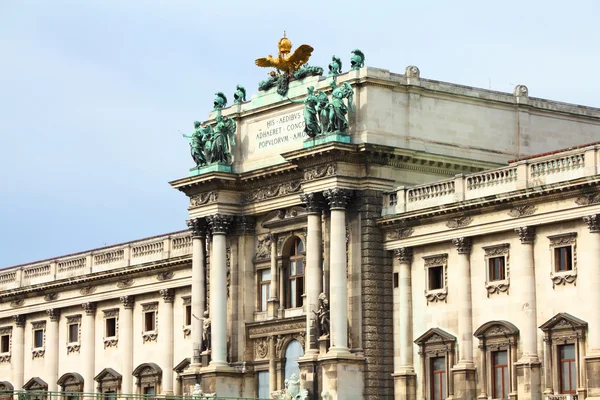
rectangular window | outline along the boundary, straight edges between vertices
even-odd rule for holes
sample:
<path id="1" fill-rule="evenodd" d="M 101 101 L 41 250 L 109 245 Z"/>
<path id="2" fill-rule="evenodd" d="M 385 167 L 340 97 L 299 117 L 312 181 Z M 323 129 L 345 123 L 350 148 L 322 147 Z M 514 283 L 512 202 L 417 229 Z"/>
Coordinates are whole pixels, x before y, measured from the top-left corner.
<path id="1" fill-rule="evenodd" d="M 492 371 L 493 387 L 493 398 L 498 399 L 507 399 L 509 391 L 508 360 L 508 356 L 507 351 L 497 351 L 492 353 L 492 365 L 493 373 Z"/>
<path id="2" fill-rule="evenodd" d="M 107 391 L 103 393 L 104 397 L 104 400 L 114 400 L 116 397 L 116 392 L 114 391 Z"/>
<path id="3" fill-rule="evenodd" d="M 145 395 L 155 395 L 155 387 L 153 386 L 147 386 L 149 387 L 144 387 L 143 391 Z"/>
<path id="4" fill-rule="evenodd" d="M 262 399 L 266 399 L 271 398 L 271 394 L 269 391 L 269 372 L 267 371 L 261 371 L 257 373 L 258 380 L 258 397 Z"/>
<path id="5" fill-rule="evenodd" d="M 444 287 L 443 270 L 443 266 L 433 266 L 428 268 L 428 274 L 429 290 L 441 289 Z"/>
<path id="6" fill-rule="evenodd" d="M 431 395 L 433 400 L 442 400 L 446 399 L 447 395 L 446 380 L 446 374 L 445 357 L 436 357 L 431 359 Z"/>
<path id="7" fill-rule="evenodd" d="M 398 288 L 399 286 L 399 273 L 394 273 L 393 276 L 393 286 L 394 288 Z"/>
<path id="8" fill-rule="evenodd" d="M 105 321 L 105 337 L 115 337 L 116 335 L 116 317 L 112 317 L 110 318 L 106 318 Z"/>
<path id="9" fill-rule="evenodd" d="M 572 246 L 565 246 L 563 247 L 558 247 L 554 249 L 555 263 L 555 272 L 571 271 L 573 269 L 572 260 Z"/>
<path id="10" fill-rule="evenodd" d="M 290 308 L 302 307 L 302 296 L 304 293 L 304 270 L 303 259 L 298 259 L 296 260 L 290 261 Z"/>
<path id="11" fill-rule="evenodd" d="M 270 295 L 271 273 L 270 269 L 259 270 L 260 284 L 259 283 L 260 294 L 260 311 L 266 311 L 267 309 L 268 299 Z"/>
<path id="12" fill-rule="evenodd" d="M 0 353 L 9 353 L 10 351 L 10 336 L 6 334 L 7 335 L 2 335 L 0 338 Z"/>
<path id="13" fill-rule="evenodd" d="M 44 330 L 42 329 L 37 329 L 33 331 L 34 341 L 34 348 L 43 348 L 44 346 Z"/>
<path id="14" fill-rule="evenodd" d="M 576 394 L 576 378 L 575 355 L 575 345 L 572 344 L 559 346 L 560 389 L 560 394 Z"/>
<path id="15" fill-rule="evenodd" d="M 144 314 L 144 331 L 148 332 L 149 331 L 155 331 L 155 311 L 149 311 Z"/>
<path id="16" fill-rule="evenodd" d="M 192 321 L 192 312 L 191 305 L 186 305 L 185 308 L 185 324 L 186 326 L 190 326 Z"/>
<path id="17" fill-rule="evenodd" d="M 492 257 L 488 259 L 489 267 L 489 275 L 490 281 L 495 281 L 502 280 L 506 279 L 505 266 L 505 259 L 504 255 L 499 257 Z"/>
<path id="18" fill-rule="evenodd" d="M 78 343 L 79 341 L 79 324 L 74 323 L 76 324 L 69 324 L 68 327 L 68 343 Z"/>

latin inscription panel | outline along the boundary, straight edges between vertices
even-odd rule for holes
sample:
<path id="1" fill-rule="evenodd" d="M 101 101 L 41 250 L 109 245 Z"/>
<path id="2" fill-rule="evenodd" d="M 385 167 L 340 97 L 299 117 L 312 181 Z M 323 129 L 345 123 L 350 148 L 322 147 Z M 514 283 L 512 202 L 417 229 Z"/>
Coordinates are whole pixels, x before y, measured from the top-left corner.
<path id="1" fill-rule="evenodd" d="M 303 116 L 303 111 L 301 109 L 280 115 L 268 118 L 248 124 L 248 137 L 251 151 L 256 154 L 265 153 L 292 146 L 296 147 L 302 143 L 307 137 L 304 131 L 305 122 Z"/>

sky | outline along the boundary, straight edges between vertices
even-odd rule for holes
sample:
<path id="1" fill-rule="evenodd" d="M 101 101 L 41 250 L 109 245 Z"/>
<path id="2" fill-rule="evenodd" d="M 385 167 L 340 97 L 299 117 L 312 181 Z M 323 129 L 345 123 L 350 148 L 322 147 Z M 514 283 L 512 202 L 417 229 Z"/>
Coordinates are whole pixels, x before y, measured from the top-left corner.
<path id="1" fill-rule="evenodd" d="M 310 64 L 326 67 L 334 53 L 348 64 L 351 49 L 359 48 L 366 54 L 366 65 L 403 73 L 407 65 L 417 65 L 423 78 L 510 92 L 518 84 L 526 84 L 530 96 L 600 107 L 600 52 L 598 48 L 600 7 L 599 1 L 440 1 L 271 1 L 254 0 L 206 1 L 98 0 L 94 1 L 32 0 L 0 0 L 0 268 L 185 229 L 188 202 L 184 194 L 171 188 L 167 182 L 184 177 L 193 165 L 187 143 L 177 131 L 192 132 L 193 120 L 206 120 L 216 91 L 223 91 L 231 98 L 237 84 L 243 84 L 251 97 L 268 71 L 254 66 L 254 59 L 278 52 L 276 45 L 284 30 L 295 47 L 306 42 L 315 48 Z"/>

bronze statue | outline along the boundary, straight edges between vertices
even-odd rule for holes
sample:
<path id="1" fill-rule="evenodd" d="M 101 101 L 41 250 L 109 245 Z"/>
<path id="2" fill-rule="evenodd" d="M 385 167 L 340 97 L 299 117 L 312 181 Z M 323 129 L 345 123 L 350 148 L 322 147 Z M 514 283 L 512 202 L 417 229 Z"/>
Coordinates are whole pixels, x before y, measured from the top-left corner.
<path id="1" fill-rule="evenodd" d="M 207 309 L 204 313 L 203 327 L 202 336 L 202 351 L 206 351 L 210 350 L 211 346 L 211 320 L 209 317 L 209 313 Z"/>
<path id="2" fill-rule="evenodd" d="M 316 313 L 313 309 L 313 313 L 317 316 L 318 320 L 319 336 L 322 337 L 329 337 L 330 333 L 329 303 L 327 297 L 325 293 L 321 293 L 318 298 L 319 302 L 319 307 Z"/>

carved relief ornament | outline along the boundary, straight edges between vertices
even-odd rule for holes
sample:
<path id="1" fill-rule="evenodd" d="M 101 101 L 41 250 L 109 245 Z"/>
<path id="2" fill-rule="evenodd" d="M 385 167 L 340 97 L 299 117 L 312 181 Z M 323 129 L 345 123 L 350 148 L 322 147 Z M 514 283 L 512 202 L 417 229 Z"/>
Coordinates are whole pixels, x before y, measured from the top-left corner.
<path id="1" fill-rule="evenodd" d="M 323 193 L 329 204 L 331 210 L 340 209 L 345 209 L 349 201 L 352 194 L 352 190 L 348 189 L 340 188 L 334 188 L 330 189 L 326 189 Z"/>
<path id="2" fill-rule="evenodd" d="M 304 175 L 304 180 L 309 181 L 328 176 L 334 176 L 337 172 L 337 168 L 336 164 L 332 163 L 330 164 L 313 167 L 305 170 Z"/>
<path id="3" fill-rule="evenodd" d="M 242 198 L 242 203 L 247 204 L 260 201 L 300 192 L 301 190 L 301 184 L 302 180 L 298 179 L 292 181 L 271 185 L 249 191 Z"/>
<path id="4" fill-rule="evenodd" d="M 190 197 L 190 207 L 197 207 L 205 204 L 212 203 L 216 202 L 218 198 L 218 192 L 216 191 L 210 191 L 212 192 L 207 192 L 194 195 Z"/>
<path id="5" fill-rule="evenodd" d="M 483 247 L 485 254 L 485 258 L 486 280 L 485 285 L 487 292 L 487 298 L 492 294 L 506 293 L 507 295 L 510 285 L 510 272 L 509 253 L 510 245 L 506 243 L 505 244 Z M 489 259 L 496 257 L 504 257 L 505 279 L 493 281 L 490 277 Z"/>
<path id="6" fill-rule="evenodd" d="M 550 244 L 550 250 L 551 268 L 550 277 L 553 283 L 553 288 L 558 285 L 562 285 L 571 284 L 576 285 L 577 275 L 577 249 L 576 242 L 577 234 L 574 232 L 571 233 L 549 236 Z M 571 270 L 563 271 L 556 271 L 555 248 L 571 246 Z"/>
<path id="7" fill-rule="evenodd" d="M 507 214 L 511 217 L 515 218 L 527 216 L 534 214 L 537 209 L 538 208 L 534 205 L 522 205 L 518 206 L 514 206 L 511 210 L 509 210 Z"/>
<path id="8" fill-rule="evenodd" d="M 218 234 L 227 234 L 233 220 L 232 216 L 221 214 L 214 214 L 214 215 L 206 217 L 207 221 L 209 225 L 213 235 Z"/>
<path id="9" fill-rule="evenodd" d="M 271 249 L 273 241 L 273 234 L 267 234 L 257 238 L 256 247 L 256 260 L 258 261 L 269 260 L 271 257 Z"/>
<path id="10" fill-rule="evenodd" d="M 450 229 L 456 229 L 465 227 L 469 225 L 473 222 L 473 218 L 468 216 L 464 216 L 466 217 L 460 217 L 454 218 L 450 220 L 446 223 L 446 226 Z"/>
<path id="11" fill-rule="evenodd" d="M 255 359 L 259 360 L 260 359 L 264 359 L 268 358 L 269 352 L 269 347 L 268 338 L 259 338 L 254 341 L 255 357 Z"/>
<path id="12" fill-rule="evenodd" d="M 404 239 L 409 237 L 413 235 L 414 231 L 414 229 L 413 228 L 405 227 L 400 227 L 402 228 L 397 228 L 388 232 L 387 233 L 387 239 L 390 240 Z"/>
<path id="13" fill-rule="evenodd" d="M 408 247 L 404 247 L 402 248 L 394 249 L 395 255 L 401 263 L 411 263 L 413 258 L 413 255 L 412 248 Z"/>

